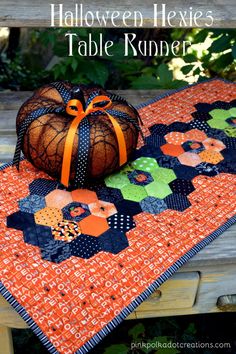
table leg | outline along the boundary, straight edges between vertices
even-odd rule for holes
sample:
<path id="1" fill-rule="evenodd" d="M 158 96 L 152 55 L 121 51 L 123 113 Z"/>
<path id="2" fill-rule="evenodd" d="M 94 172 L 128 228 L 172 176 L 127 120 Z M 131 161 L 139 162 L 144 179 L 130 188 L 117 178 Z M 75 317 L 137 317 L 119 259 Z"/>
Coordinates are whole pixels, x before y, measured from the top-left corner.
<path id="1" fill-rule="evenodd" d="M 14 354 L 13 344 L 12 337 L 11 329 L 7 327 L 3 326 L 0 326 L 0 354 Z"/>

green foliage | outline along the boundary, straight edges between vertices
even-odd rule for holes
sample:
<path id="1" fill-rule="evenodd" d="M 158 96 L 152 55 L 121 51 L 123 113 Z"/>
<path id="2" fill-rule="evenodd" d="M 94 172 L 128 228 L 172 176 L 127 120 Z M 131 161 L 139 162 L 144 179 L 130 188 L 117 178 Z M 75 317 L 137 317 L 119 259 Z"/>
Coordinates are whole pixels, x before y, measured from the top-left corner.
<path id="1" fill-rule="evenodd" d="M 77 34 L 78 38 L 88 43 L 89 33 L 98 45 L 102 32 L 103 41 L 112 40 L 114 44 L 110 51 L 112 55 L 96 55 L 88 58 L 78 55 L 75 44 L 74 56 L 68 56 L 68 39 L 65 35 L 70 29 L 60 28 L 56 29 L 34 30 L 31 34 L 31 49 L 40 43 L 40 48 L 51 53 L 53 57 L 52 63 L 41 67 L 34 64 L 40 60 L 40 51 L 34 55 L 29 52 L 27 61 L 19 48 L 14 60 L 10 61 L 3 52 L 0 58 L 0 88 L 30 90 L 52 80 L 68 80 L 74 83 L 96 83 L 110 89 L 175 89 L 186 85 L 190 82 L 206 80 L 204 78 L 220 77 L 234 81 L 236 80 L 235 66 L 236 60 L 236 29 L 166 29 L 156 34 L 155 30 L 134 30 L 138 39 L 156 40 L 157 42 L 163 39 L 169 43 L 175 40 L 192 42 L 193 46 L 188 47 L 186 56 L 181 56 L 185 64 L 181 67 L 182 79 L 177 79 L 176 74 L 171 68 L 171 64 L 175 57 L 171 52 L 167 56 L 147 57 L 140 56 L 134 57 L 131 51 L 127 57 L 124 56 L 124 46 L 123 35 L 126 30 L 122 29 L 115 30 L 76 28 L 72 32 Z M 204 50 L 201 50 L 203 43 L 208 43 Z M 178 52 L 181 53 L 181 45 Z"/>
<path id="2" fill-rule="evenodd" d="M 176 80 L 173 76 L 173 72 L 169 70 L 168 62 L 175 56 L 171 55 L 168 58 L 164 57 L 152 58 L 146 66 L 146 58 L 141 57 L 137 58 L 132 57 L 131 51 L 128 57 L 124 57 L 124 44 L 121 39 L 123 32 L 121 31 L 116 37 L 112 37 L 114 43 L 111 56 L 97 56 L 90 58 L 82 57 L 75 53 L 73 57 L 67 57 L 68 45 L 65 38 L 65 34 L 69 31 L 66 29 L 51 29 L 41 33 L 39 37 L 45 46 L 51 46 L 53 53 L 58 56 L 59 60 L 51 69 L 50 73 L 55 80 L 65 78 L 74 83 L 80 82 L 85 84 L 93 82 L 109 88 L 124 89 L 128 88 L 139 89 L 173 89 L 181 87 L 188 83 L 184 80 Z M 76 33 L 80 39 L 88 43 L 88 38 L 90 32 L 93 39 L 98 43 L 100 39 L 101 29 L 73 29 L 73 33 Z M 102 30 L 104 41 L 108 39 L 110 34 L 109 31 Z M 197 59 L 193 56 L 189 55 L 188 60 Z M 169 42 L 173 39 L 169 36 Z"/>
<path id="3" fill-rule="evenodd" d="M 174 80 L 173 76 L 173 72 L 169 69 L 167 64 L 163 63 L 156 67 L 155 73 L 154 71 L 149 74 L 144 74 L 140 76 L 132 82 L 131 87 L 135 89 L 143 89 L 144 87 L 147 89 L 176 89 L 183 86 L 187 84 L 187 82 L 180 80 Z"/>
<path id="4" fill-rule="evenodd" d="M 143 335 L 145 331 L 145 328 L 143 324 L 142 323 L 138 323 L 138 324 L 134 326 L 134 327 L 129 330 L 128 335 L 133 338 L 132 339 L 136 341 L 139 337 Z"/>
<path id="5" fill-rule="evenodd" d="M 220 313 L 214 314 L 180 316 L 173 317 L 153 318 L 139 320 L 125 321 L 121 324 L 97 345 L 91 350 L 91 354 L 178 354 L 213 354 L 212 349 L 206 348 L 203 349 L 187 347 L 178 349 L 171 347 L 171 343 L 231 343 L 231 348 L 219 350 L 219 353 L 235 354 L 235 346 L 234 342 L 236 327 L 236 321 L 234 313 Z M 14 354 L 44 354 L 48 353 L 46 348 L 40 343 L 38 338 L 29 330 L 13 329 Z M 137 344 L 139 343 L 149 344 L 149 346 L 136 346 L 130 344 Z M 215 323 L 220 323 L 220 326 L 215 326 Z M 159 342 L 159 349 L 157 347 Z"/>
<path id="6" fill-rule="evenodd" d="M 178 354 L 180 351 L 174 348 L 171 348 L 171 338 L 166 336 L 160 336 L 151 338 L 145 335 L 145 331 L 146 331 L 145 327 L 143 323 L 138 323 L 128 331 L 128 335 L 130 338 L 130 342 L 125 344 L 114 344 L 109 346 L 105 349 L 104 354 L 131 354 L 135 353 L 146 354 Z"/>
<path id="7" fill-rule="evenodd" d="M 129 352 L 129 348 L 124 344 L 114 344 L 116 345 L 112 345 L 105 349 L 105 350 L 104 354 L 128 354 Z"/>
<path id="8" fill-rule="evenodd" d="M 193 34 L 193 44 L 197 44 L 202 43 L 206 40 L 210 40 L 211 44 L 207 49 L 203 51 L 202 55 L 198 56 L 198 53 L 189 54 L 184 57 L 183 58 L 186 64 L 191 64 L 182 67 L 183 74 L 188 75 L 195 67 L 194 75 L 199 75 L 199 81 L 201 81 L 202 77 L 214 77 L 216 76 L 235 81 L 236 77 L 235 75 L 236 63 L 236 29 L 201 29 L 195 34 L 193 33 L 197 30 L 192 30 Z M 197 61 L 201 65 L 196 66 Z"/>
<path id="9" fill-rule="evenodd" d="M 48 74 L 44 71 L 36 71 L 28 69 L 22 62 L 21 58 L 18 54 L 14 60 L 10 60 L 3 54 L 0 59 L 0 88 L 10 89 L 15 90 L 31 90 L 36 88 L 45 82 L 43 80 L 48 78 Z"/>
<path id="10" fill-rule="evenodd" d="M 48 350 L 43 346 L 39 340 L 33 333 L 31 329 L 21 330 L 17 329 L 13 329 L 12 332 L 13 337 L 14 353 L 17 354 L 48 354 Z"/>

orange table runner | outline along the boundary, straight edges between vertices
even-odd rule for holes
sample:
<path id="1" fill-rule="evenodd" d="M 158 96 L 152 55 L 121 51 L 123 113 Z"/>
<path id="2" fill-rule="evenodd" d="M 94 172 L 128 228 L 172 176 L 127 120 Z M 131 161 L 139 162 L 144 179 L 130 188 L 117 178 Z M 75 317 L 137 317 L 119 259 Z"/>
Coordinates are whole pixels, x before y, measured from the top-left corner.
<path id="1" fill-rule="evenodd" d="M 140 106 L 139 111 L 145 126 L 145 144 L 137 149 L 132 161 L 118 172 L 105 178 L 103 182 L 90 185 L 86 189 L 66 190 L 44 173 L 35 169 L 29 162 L 23 160 L 19 174 L 11 164 L 0 166 L 0 264 L 1 294 L 5 297 L 39 337 L 51 353 L 72 354 L 86 353 L 129 314 L 183 264 L 235 222 L 236 196 L 235 190 L 236 182 L 236 84 L 219 80 L 211 80 L 156 99 Z"/>

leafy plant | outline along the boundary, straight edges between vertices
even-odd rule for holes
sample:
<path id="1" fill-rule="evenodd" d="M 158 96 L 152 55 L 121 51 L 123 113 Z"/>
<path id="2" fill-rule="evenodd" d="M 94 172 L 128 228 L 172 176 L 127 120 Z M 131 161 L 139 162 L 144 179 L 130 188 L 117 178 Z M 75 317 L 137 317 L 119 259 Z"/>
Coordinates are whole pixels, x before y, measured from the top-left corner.
<path id="1" fill-rule="evenodd" d="M 145 328 L 142 323 L 138 323 L 127 332 L 130 338 L 130 343 L 124 344 L 114 344 L 110 346 L 105 349 L 104 354 L 133 354 L 137 353 L 152 354 L 150 353 L 157 354 L 176 354 L 180 351 L 171 347 L 171 341 L 170 337 L 165 336 L 161 336 L 150 338 L 147 337 L 145 333 Z M 157 348 L 158 345 L 158 350 Z"/>
<path id="2" fill-rule="evenodd" d="M 144 57 L 140 54 L 135 58 L 131 50 L 128 55 L 124 57 L 124 35 L 125 29 L 99 29 L 73 28 L 73 32 L 77 35 L 78 39 L 88 44 L 89 34 L 98 46 L 102 35 L 103 41 L 111 40 L 115 43 L 111 49 L 111 56 L 105 55 L 81 56 L 77 53 L 77 43 L 74 47 L 74 56 L 68 56 L 68 39 L 65 35 L 70 29 L 62 28 L 41 30 L 31 30 L 29 53 L 24 54 L 19 47 L 14 60 L 10 61 L 3 52 L 0 58 L 0 87 L 13 89 L 30 90 L 52 80 L 68 80 L 74 83 L 96 83 L 110 89 L 175 89 L 186 85 L 190 82 L 203 80 L 213 77 L 220 77 L 234 81 L 236 80 L 236 29 L 228 29 L 155 29 L 151 30 L 139 29 L 133 29 L 137 38 L 136 46 L 139 40 L 155 40 L 158 44 L 163 39 L 169 44 L 175 40 L 181 41 L 189 41 L 194 45 L 187 48 L 187 55 L 181 56 L 182 44 L 179 48 L 179 56 L 184 64 L 178 70 L 182 77 L 176 74 L 171 63 L 177 58 L 170 50 L 168 56 Z M 41 50 L 51 55 L 51 60 L 46 65 L 44 56 L 40 57 Z M 41 60 L 41 66 L 34 64 Z M 34 47 L 36 51 L 33 57 Z"/>
<path id="3" fill-rule="evenodd" d="M 179 88 L 187 83 L 180 80 L 175 80 L 172 73 L 164 61 L 170 60 L 174 56 L 169 54 L 168 58 L 153 58 L 147 65 L 145 57 L 134 58 L 131 49 L 127 57 L 124 56 L 124 41 L 122 41 L 122 31 L 112 37 L 114 44 L 111 50 L 111 56 L 105 55 L 101 57 L 97 55 L 92 58 L 87 58 L 76 54 L 72 57 L 67 57 L 67 45 L 65 39 L 65 34 L 69 31 L 65 29 L 52 29 L 41 33 L 40 38 L 45 45 L 51 45 L 53 53 L 58 56 L 59 60 L 51 69 L 54 79 L 64 77 L 73 82 L 78 82 L 87 83 L 94 82 L 110 88 L 134 88 L 138 89 L 143 88 L 147 89 L 158 88 Z M 101 30 L 95 29 L 90 30 L 84 29 L 77 29 L 72 32 L 78 35 L 79 39 L 87 43 L 89 34 L 91 34 L 94 41 L 99 43 Z M 109 31 L 102 30 L 104 41 L 108 39 L 111 35 Z M 137 31 L 137 35 L 141 33 L 141 31 Z M 172 39 L 169 36 L 169 41 Z"/>
<path id="4" fill-rule="evenodd" d="M 211 43 L 208 48 L 204 50 L 200 56 L 198 52 L 193 50 L 192 53 L 187 55 L 183 58 L 186 64 L 182 69 L 183 74 L 188 76 L 193 75 L 200 75 L 200 81 L 203 76 L 212 77 L 218 76 L 223 78 L 232 80 L 236 80 L 236 75 L 235 71 L 236 67 L 236 30 L 232 29 L 211 29 L 210 31 L 207 29 L 202 29 L 197 32 L 193 29 L 193 44 L 203 43 L 207 40 Z M 196 63 L 201 64 L 196 66 Z"/>
<path id="5" fill-rule="evenodd" d="M 97 55 L 94 59 L 87 60 L 89 58 L 78 55 L 72 56 L 68 56 L 68 44 L 65 35 L 69 31 L 66 29 L 50 29 L 40 34 L 40 38 L 45 45 L 49 45 L 52 47 L 52 51 L 58 58 L 57 62 L 49 72 L 51 72 L 55 80 L 60 79 L 66 79 L 74 83 L 78 83 L 78 82 L 86 84 L 93 82 L 98 84 L 104 86 L 109 76 L 109 68 L 105 60 Z M 76 29 L 72 32 L 79 36 L 79 39 L 88 44 L 88 36 L 90 32 L 86 28 L 81 29 Z M 98 43 L 100 34 L 104 30 L 92 29 L 93 40 Z"/>
<path id="6" fill-rule="evenodd" d="M 22 62 L 22 58 L 18 53 L 14 60 L 10 60 L 4 55 L 1 56 L 0 61 L 0 88 L 6 89 L 19 90 L 30 90 L 34 89 L 43 84 L 44 80 L 48 78 L 48 74 L 44 71 L 38 71 L 29 70 Z"/>
<path id="7" fill-rule="evenodd" d="M 169 68 L 167 64 L 163 63 L 158 66 L 152 76 L 145 74 L 142 75 L 132 82 L 131 87 L 135 89 L 141 89 L 145 86 L 146 89 L 157 89 L 161 88 L 168 89 L 176 89 L 181 87 L 187 84 L 187 82 L 182 80 L 177 80 L 173 78 L 173 73 Z"/>
<path id="8" fill-rule="evenodd" d="M 192 343 L 196 342 L 209 343 L 230 343 L 231 347 L 222 349 L 224 353 L 235 354 L 236 350 L 235 336 L 236 326 L 235 313 L 220 313 L 214 314 L 204 314 L 172 317 L 154 318 L 139 320 L 125 321 L 120 325 L 91 350 L 91 354 L 172 354 L 176 353 L 176 348 L 169 348 L 171 341 L 174 343 Z M 23 330 L 19 329 L 13 329 L 14 354 L 22 354 L 22 349 L 25 354 L 46 354 L 47 351 L 30 329 Z M 190 348 L 186 347 L 178 350 L 182 354 L 199 354 L 199 348 Z M 131 343 L 139 343 L 149 343 L 149 348 L 144 346 L 142 348 L 134 347 L 131 350 Z M 201 354 L 213 354 L 212 350 L 208 348 L 201 348 Z M 157 347 L 156 343 L 162 344 L 164 348 L 153 348 Z M 215 326 L 214 323 L 221 323 L 221 326 Z M 217 352 L 221 353 L 220 348 Z"/>

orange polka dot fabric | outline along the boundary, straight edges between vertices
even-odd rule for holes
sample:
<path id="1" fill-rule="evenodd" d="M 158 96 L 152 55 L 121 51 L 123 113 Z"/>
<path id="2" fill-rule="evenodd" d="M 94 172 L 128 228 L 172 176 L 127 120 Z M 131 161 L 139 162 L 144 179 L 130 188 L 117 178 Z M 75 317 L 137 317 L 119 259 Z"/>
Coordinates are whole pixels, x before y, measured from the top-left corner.
<path id="1" fill-rule="evenodd" d="M 61 211 L 59 209 L 50 207 L 46 207 L 42 209 L 36 212 L 35 212 L 34 216 L 35 220 L 36 223 L 41 225 L 48 226 L 53 225 L 62 221 L 63 219 L 63 215 Z"/>
<path id="2" fill-rule="evenodd" d="M 24 159 L 19 172 L 10 164 L 0 168 L 0 291 L 33 330 L 51 353 L 70 354 L 85 354 L 92 348 L 181 266 L 188 260 L 222 233 L 235 222 L 236 198 L 236 152 L 235 118 L 236 94 L 236 84 L 219 80 L 212 80 L 187 88 L 140 106 L 139 112 L 144 123 L 145 145 L 140 143 L 133 160 L 118 172 L 105 178 L 105 180 L 88 186 L 84 189 L 67 190 L 44 173 L 36 169 Z"/>

